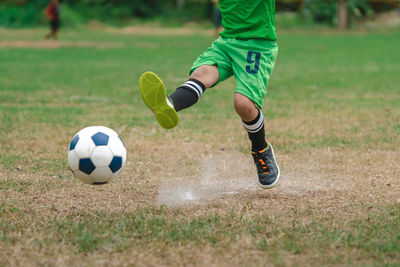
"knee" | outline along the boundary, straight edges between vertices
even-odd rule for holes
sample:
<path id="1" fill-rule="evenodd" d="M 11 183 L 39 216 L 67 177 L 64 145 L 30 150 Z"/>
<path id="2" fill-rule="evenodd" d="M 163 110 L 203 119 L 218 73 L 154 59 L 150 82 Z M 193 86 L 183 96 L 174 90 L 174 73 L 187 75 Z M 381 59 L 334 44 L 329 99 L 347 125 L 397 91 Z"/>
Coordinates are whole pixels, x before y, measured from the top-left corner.
<path id="1" fill-rule="evenodd" d="M 200 67 L 196 69 L 190 76 L 190 78 L 197 79 L 202 79 L 204 77 L 208 76 L 209 71 L 208 68 L 202 67 Z"/>
<path id="2" fill-rule="evenodd" d="M 218 67 L 214 65 L 203 65 L 195 70 L 190 76 L 190 79 L 195 79 L 201 82 L 205 85 L 206 89 L 212 86 L 217 82 L 219 78 L 219 74 Z"/>
<path id="3" fill-rule="evenodd" d="M 234 103 L 234 107 L 237 113 L 242 117 L 242 116 L 247 117 L 250 115 L 251 111 L 251 107 L 249 103 L 248 102 L 235 100 Z"/>
<path id="4" fill-rule="evenodd" d="M 251 121 L 255 119 L 258 114 L 258 109 L 255 105 L 251 100 L 244 96 L 239 94 L 235 94 L 234 103 L 234 107 L 238 115 L 245 121 Z"/>

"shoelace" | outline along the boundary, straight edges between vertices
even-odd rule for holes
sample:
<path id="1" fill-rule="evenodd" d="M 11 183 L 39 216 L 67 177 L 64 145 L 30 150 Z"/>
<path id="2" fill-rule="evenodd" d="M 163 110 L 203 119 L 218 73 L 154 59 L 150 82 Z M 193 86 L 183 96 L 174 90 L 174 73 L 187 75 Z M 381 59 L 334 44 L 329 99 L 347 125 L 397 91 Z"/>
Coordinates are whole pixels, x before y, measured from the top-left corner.
<path id="1" fill-rule="evenodd" d="M 270 171 L 261 153 L 260 152 L 256 152 L 254 155 L 256 160 L 255 161 L 257 167 L 259 172 L 263 174 L 268 174 Z"/>

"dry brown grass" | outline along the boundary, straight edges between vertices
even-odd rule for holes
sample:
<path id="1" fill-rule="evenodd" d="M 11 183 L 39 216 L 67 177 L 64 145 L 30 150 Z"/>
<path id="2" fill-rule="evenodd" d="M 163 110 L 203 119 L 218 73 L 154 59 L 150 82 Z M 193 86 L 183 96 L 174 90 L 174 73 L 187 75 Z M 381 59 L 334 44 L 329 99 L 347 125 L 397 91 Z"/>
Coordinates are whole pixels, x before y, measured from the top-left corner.
<path id="1" fill-rule="evenodd" d="M 364 105 L 356 101 L 359 97 L 358 93 L 347 92 L 342 94 L 333 89 L 323 97 L 323 103 L 308 97 L 299 101 L 289 97 L 277 99 L 279 105 L 267 103 L 265 113 L 268 136 L 274 146 L 281 169 L 281 184 L 276 189 L 264 191 L 258 188 L 255 170 L 249 152 L 249 142 L 238 117 L 224 115 L 226 110 L 233 112 L 231 100 L 221 96 L 217 113 L 182 112 L 179 128 L 165 132 L 154 122 L 141 123 L 152 115 L 141 106 L 109 104 L 114 99 L 100 98 L 89 101 L 60 90 L 29 92 L 0 91 L 5 100 L 1 105 L 4 110 L 15 108 L 18 113 L 8 122 L 5 115 L 0 113 L 0 120 L 13 126 L 2 132 L 0 178 L 0 266 L 137 266 L 267 266 L 323 266 L 399 264 L 400 252 L 394 247 L 384 247 L 386 241 L 395 243 L 398 230 L 398 209 L 400 205 L 400 138 L 394 126 L 400 124 L 398 108 L 386 108 Z M 128 153 L 128 162 L 121 176 L 110 184 L 99 186 L 88 186 L 73 178 L 66 164 L 67 145 L 78 128 L 90 122 L 94 125 L 106 121 L 112 123 L 114 119 L 118 122 L 114 128 L 123 137 Z M 61 116 L 67 111 L 61 109 L 53 121 L 41 121 L 39 117 L 47 111 L 30 116 L 36 105 L 46 108 L 79 108 L 91 111 L 70 121 Z M 362 97 L 367 100 L 397 100 L 400 96 L 393 90 L 391 94 L 369 92 Z M 119 29 L 111 34 L 146 35 L 148 28 Z M 120 113 L 131 115 L 137 113 L 139 124 L 130 128 L 124 117 L 119 124 Z M 159 48 L 160 44 L 151 39 L 132 42 L 138 47 Z M 23 47 L 41 46 L 42 42 L 9 41 L 11 45 Z M 168 30 L 157 34 L 186 35 L 190 30 Z M 18 35 L 28 36 L 42 32 L 17 31 L 9 39 L 19 39 Z M 227 90 L 234 87 L 234 80 L 228 80 L 216 90 Z M 173 232 L 186 229 L 196 234 L 173 236 Z M 170 84 L 182 79 L 167 73 L 167 80 Z M 362 69 L 367 72 L 377 71 L 373 64 Z M 70 42 L 71 45 L 81 44 L 87 48 L 93 43 Z M 145 216 L 143 224 L 131 222 Z M 143 236 L 138 236 L 138 225 L 143 227 Z M 79 222 L 84 224 L 84 230 L 79 229 Z M 209 123 L 216 120 L 221 123 Z"/>
<path id="2" fill-rule="evenodd" d="M 187 220 L 209 216 L 215 213 L 225 215 L 232 211 L 248 219 L 266 215 L 279 225 L 279 229 L 271 229 L 267 231 L 283 230 L 292 227 L 294 222 L 306 226 L 315 221 L 325 222 L 330 228 L 351 229 L 353 220 L 367 220 L 380 206 L 399 205 L 400 180 L 398 176 L 400 163 L 399 151 L 365 150 L 342 148 L 301 149 L 292 153 L 282 153 L 277 148 L 277 156 L 282 170 L 282 183 L 274 190 L 264 191 L 257 188 L 254 168 L 249 156 L 231 148 L 215 151 L 216 144 L 212 141 L 207 143 L 191 142 L 181 144 L 179 132 L 168 133 L 163 137 L 147 137 L 125 128 L 125 139 L 128 149 L 128 163 L 121 177 L 106 186 L 87 186 L 72 178 L 68 171 L 63 171 L 64 178 L 60 179 L 44 170 L 32 170 L 27 163 L 19 170 L 2 171 L 0 180 L 9 179 L 14 185 L 2 192 L 2 199 L 7 207 L 20 209 L 17 215 L 9 211 L 8 220 L 19 221 L 21 229 L 10 233 L 10 237 L 21 241 L 5 245 L 1 243 L 1 257 L 6 265 L 50 264 L 60 266 L 93 264 L 102 266 L 117 265 L 194 265 L 198 266 L 213 265 L 224 266 L 233 265 L 265 265 L 270 257 L 254 247 L 254 237 L 243 232 L 234 243 L 228 238 L 222 238 L 218 247 L 187 242 L 170 245 L 163 242 L 144 243 L 121 251 L 112 246 L 86 254 L 76 253 L 74 248 L 61 243 L 39 249 L 35 241 L 52 237 L 52 233 L 38 233 L 37 229 L 45 227 L 41 223 L 55 216 L 61 219 L 71 216 L 79 219 L 79 214 L 104 214 L 134 214 L 137 208 L 145 208 L 161 204 L 172 205 L 167 210 L 168 217 L 178 216 Z M 285 265 L 314 265 L 313 261 L 321 263 L 321 251 L 308 249 L 300 254 L 283 252 L 278 261 Z M 40 143 L 52 141 L 52 149 L 45 152 L 46 157 L 60 157 L 59 151 L 66 149 L 62 145 L 67 137 L 62 135 L 59 140 L 48 137 L 57 135 L 49 131 L 46 135 L 25 144 L 32 147 L 32 159 L 40 152 Z M 332 247 L 329 253 L 343 257 L 343 262 L 352 262 L 352 253 L 348 249 Z M 179 190 L 189 190 L 198 197 L 193 201 L 188 200 L 179 202 Z M 276 235 L 267 240 L 271 244 L 283 236 Z M 363 256 L 358 263 L 369 264 Z M 165 192 L 171 197 L 165 202 Z M 153 129 L 156 135 L 161 129 Z M 147 149 L 156 146 L 156 151 Z"/>

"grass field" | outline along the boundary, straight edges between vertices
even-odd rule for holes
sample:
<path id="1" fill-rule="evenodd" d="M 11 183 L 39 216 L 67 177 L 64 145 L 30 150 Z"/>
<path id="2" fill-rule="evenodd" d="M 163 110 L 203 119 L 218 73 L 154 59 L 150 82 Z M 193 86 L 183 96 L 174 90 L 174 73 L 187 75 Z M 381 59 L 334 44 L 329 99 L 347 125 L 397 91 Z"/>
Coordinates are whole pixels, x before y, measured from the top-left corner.
<path id="1" fill-rule="evenodd" d="M 307 265 L 400 266 L 400 30 L 338 32 L 327 30 L 290 30 L 280 32 L 280 55 L 270 83 L 264 106 L 267 134 L 274 146 L 281 169 L 281 186 L 265 192 L 257 188 L 255 168 L 249 154 L 249 140 L 232 106 L 235 81 L 231 79 L 215 88 L 208 90 L 197 105 L 180 113 L 180 125 L 169 132 L 160 128 L 141 100 L 138 88 L 138 78 L 143 71 L 151 70 L 161 75 L 170 93 L 186 79 L 188 70 L 194 59 L 211 43 L 211 32 L 185 30 L 106 29 L 63 30 L 60 42 L 42 42 L 45 29 L 12 31 L 0 29 L 0 266 L 33 265 L 86 266 L 133 265 L 303 266 Z M 77 131 L 89 125 L 103 125 L 115 129 L 125 141 L 128 153 L 127 166 L 120 177 L 109 185 L 87 186 L 74 178 L 68 168 L 66 160 L 68 144 Z"/>

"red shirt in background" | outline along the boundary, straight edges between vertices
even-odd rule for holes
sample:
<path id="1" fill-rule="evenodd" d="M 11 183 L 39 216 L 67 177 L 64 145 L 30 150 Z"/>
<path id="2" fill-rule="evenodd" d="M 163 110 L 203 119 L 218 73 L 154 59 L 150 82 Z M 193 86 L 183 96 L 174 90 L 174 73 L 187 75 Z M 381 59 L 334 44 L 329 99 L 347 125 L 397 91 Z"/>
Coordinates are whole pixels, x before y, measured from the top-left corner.
<path id="1" fill-rule="evenodd" d="M 57 6 L 53 4 L 50 4 L 46 7 L 45 14 L 50 20 L 58 20 L 59 18 L 59 13 L 58 6 Z"/>

